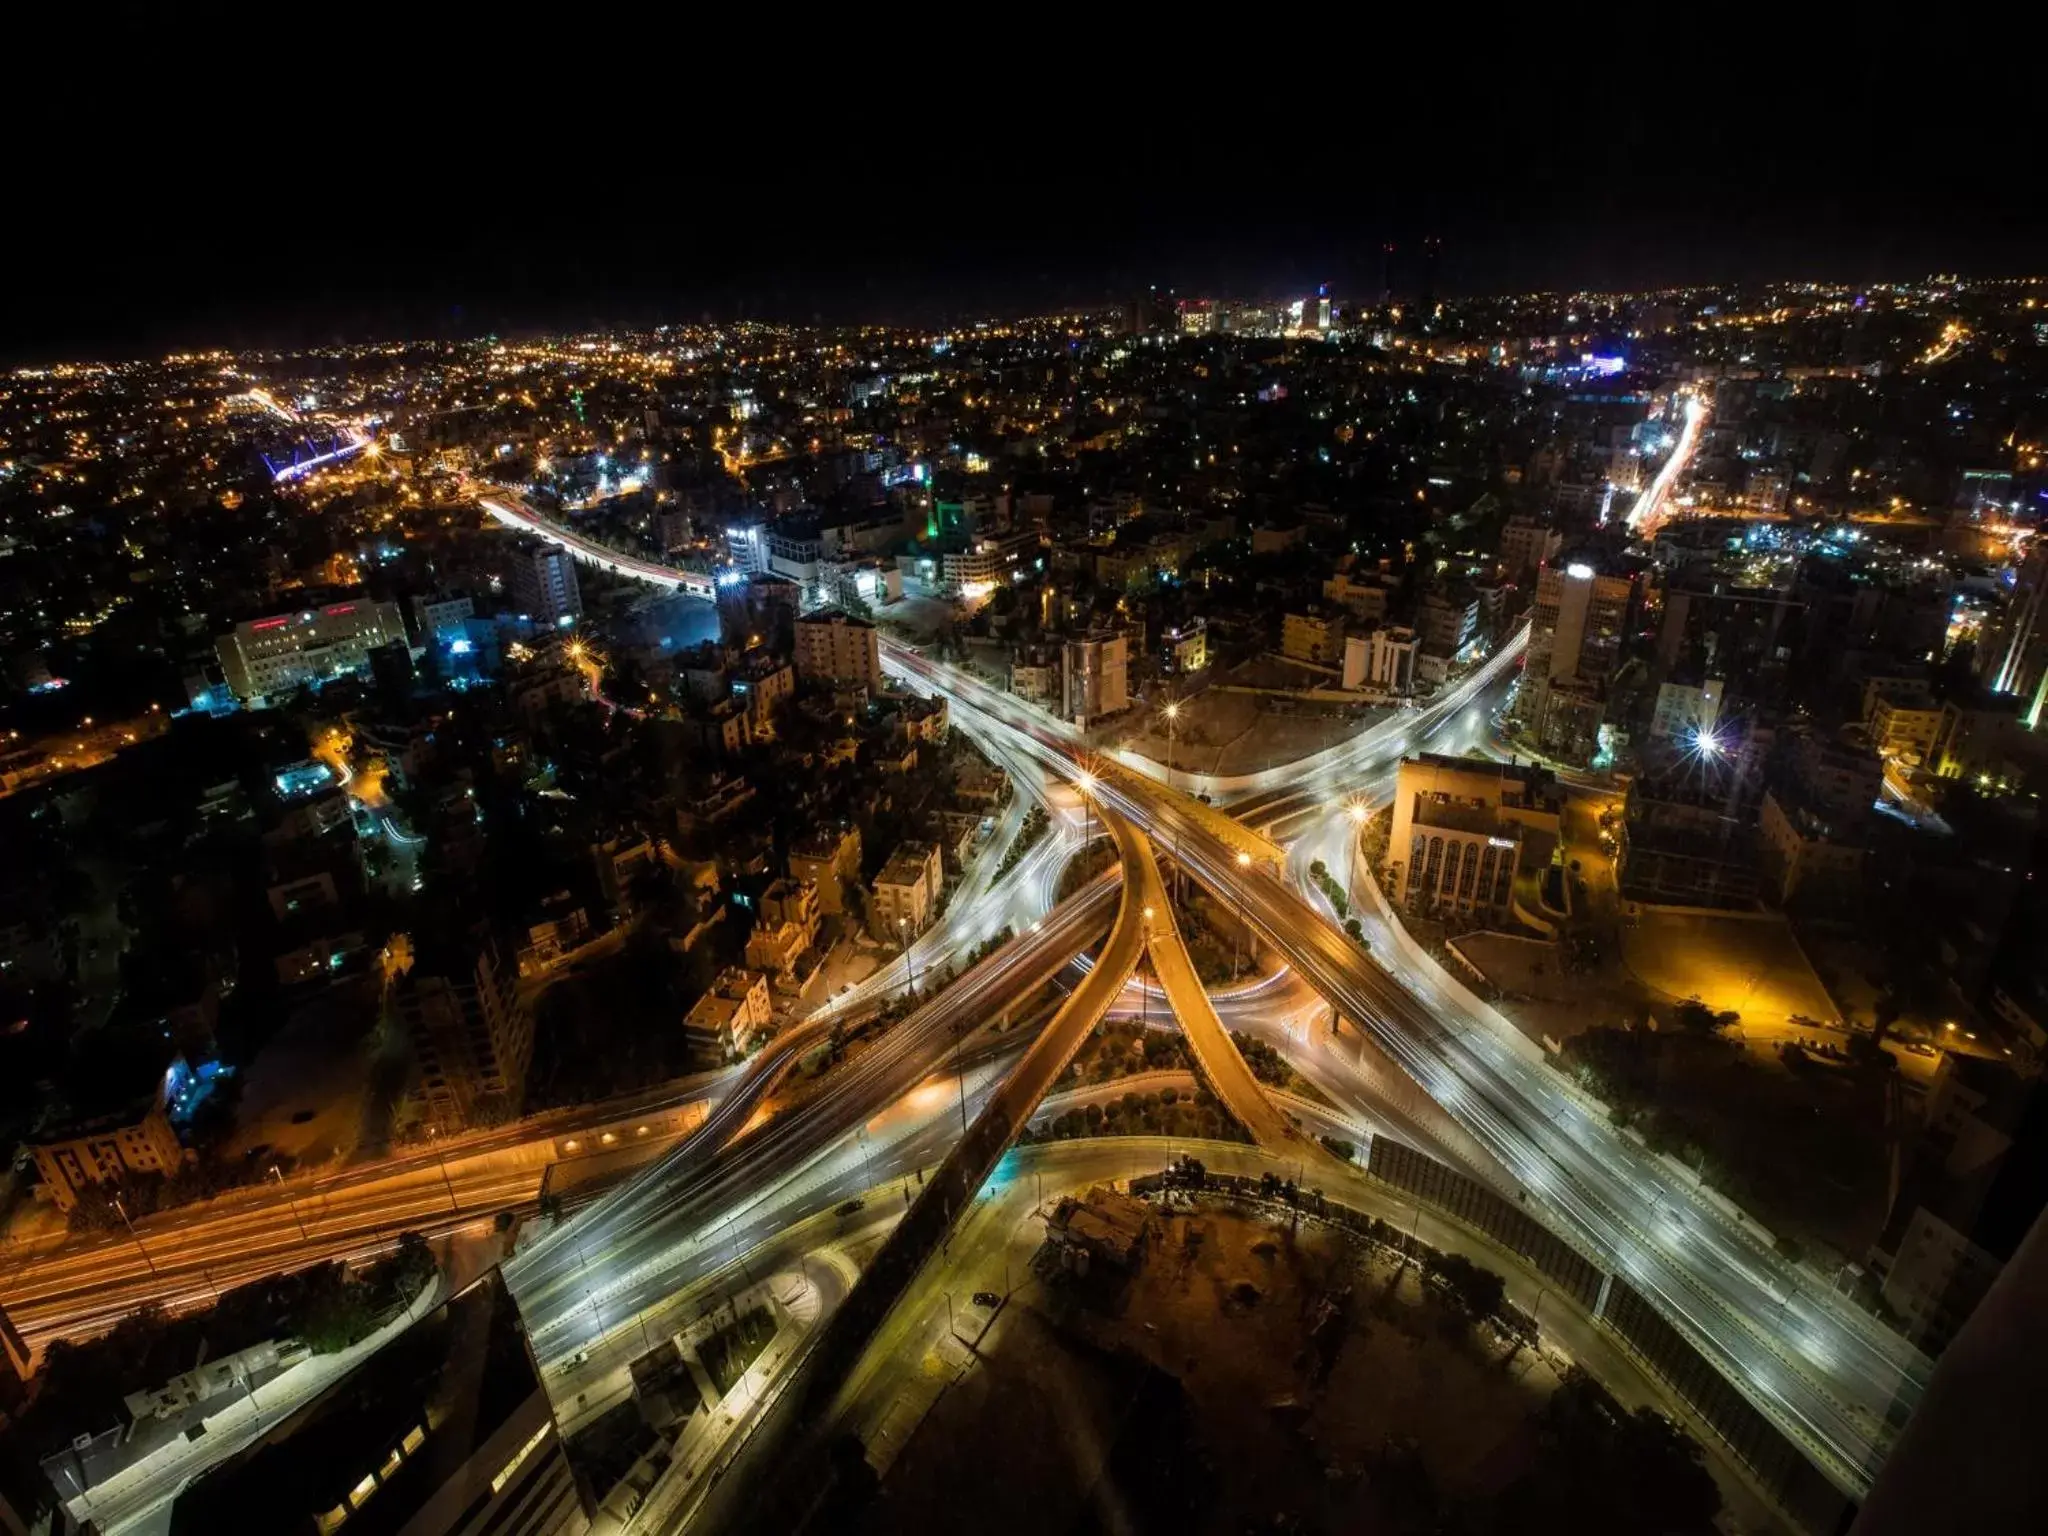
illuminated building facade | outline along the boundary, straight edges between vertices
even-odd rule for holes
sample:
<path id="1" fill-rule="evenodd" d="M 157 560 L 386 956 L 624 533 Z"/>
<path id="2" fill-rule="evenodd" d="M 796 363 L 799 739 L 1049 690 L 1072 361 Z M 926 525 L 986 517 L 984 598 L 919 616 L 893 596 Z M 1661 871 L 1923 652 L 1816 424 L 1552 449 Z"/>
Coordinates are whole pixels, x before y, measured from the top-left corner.
<path id="1" fill-rule="evenodd" d="M 164 1526 L 174 1533 L 259 1529 L 322 1536 L 359 1531 L 434 1536 L 488 1532 L 495 1536 L 579 1536 L 591 1528 L 590 1512 L 568 1459 L 512 1296 L 495 1271 L 490 1271 L 377 1350 L 339 1381 L 178 1493 Z"/>
<path id="2" fill-rule="evenodd" d="M 799 677 L 859 685 L 879 693 L 883 687 L 878 635 L 872 623 L 836 609 L 825 609 L 799 618 L 795 624 L 797 673 Z"/>
<path id="3" fill-rule="evenodd" d="M 357 599 L 328 604 L 318 608 L 244 621 L 217 642 L 216 649 L 228 688 L 243 702 L 278 697 L 297 688 L 366 668 L 370 649 L 407 638 L 398 604 Z"/>
<path id="4" fill-rule="evenodd" d="M 1514 886 L 1518 870 L 1526 864 L 1534 875 L 1547 863 L 1558 842 L 1560 801 L 1549 773 L 1534 767 L 1482 763 L 1468 759 L 1426 754 L 1401 762 L 1388 849 L 1388 890 L 1394 898 L 1430 909 L 1452 909 L 1464 913 L 1502 914 L 1536 905 L 1536 900 L 1517 904 Z"/>
<path id="5" fill-rule="evenodd" d="M 538 541 L 522 542 L 517 546 L 507 572 L 507 594 L 516 613 L 538 625 L 569 628 L 583 612 L 573 555 L 558 545 Z"/>

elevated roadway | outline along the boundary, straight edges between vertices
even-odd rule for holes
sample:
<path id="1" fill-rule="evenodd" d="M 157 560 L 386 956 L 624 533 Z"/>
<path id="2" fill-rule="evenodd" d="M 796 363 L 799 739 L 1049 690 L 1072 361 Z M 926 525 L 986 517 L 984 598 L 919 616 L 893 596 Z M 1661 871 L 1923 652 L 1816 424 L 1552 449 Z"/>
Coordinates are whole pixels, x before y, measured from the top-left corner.
<path id="1" fill-rule="evenodd" d="M 945 1244 L 956 1221 L 967 1212 L 997 1164 L 1135 972 L 1147 942 L 1142 893 L 1129 878 L 1121 883 L 1117 915 L 1098 957 L 1050 1023 L 993 1091 L 962 1137 L 927 1182 L 799 1367 L 800 1375 L 776 1405 L 770 1441 L 777 1467 L 816 1456 L 815 1433 L 834 1418 L 833 1406 L 844 1383 L 905 1292 Z M 755 1528 L 789 1529 L 799 1523 L 812 1490 L 806 1481 L 781 1480 L 769 1488 L 758 1464 L 745 1475 L 743 1497 L 758 1493 L 764 1502 L 749 1517 Z M 1107 812 L 1102 819 L 1125 869 L 1142 881 L 1142 871 L 1156 868 L 1145 835 L 1124 817 Z M 788 1437 L 799 1437 L 796 1448 L 783 1448 Z"/>
<path id="2" fill-rule="evenodd" d="M 1133 771 L 1102 774 L 1095 796 L 1178 851 L 1188 870 L 1253 924 L 1299 973 L 1423 1087 L 1519 1185 L 1524 1198 L 1604 1265 L 1626 1276 L 1736 1387 L 1808 1452 L 1846 1492 L 1860 1495 L 1924 1382 L 1929 1362 L 1910 1344 L 1771 1252 L 1746 1225 L 1702 1197 L 1667 1164 L 1620 1134 L 1493 1021 L 1415 995 L 1280 878 L 1282 872 L 1216 830 L 1217 810 Z M 1057 732 L 1033 733 L 1014 702 L 923 658 L 898 653 L 890 660 L 970 711 L 955 715 L 961 725 L 985 723 L 1035 743 L 1042 760 L 1081 773 L 1072 743 Z"/>
<path id="3" fill-rule="evenodd" d="M 1200 981 L 1182 937 L 1157 862 L 1148 852 L 1141 858 L 1125 857 L 1126 884 L 1141 909 L 1144 945 L 1165 1000 L 1181 1028 L 1200 1073 L 1210 1089 L 1262 1148 L 1302 1164 L 1305 1173 L 1333 1175 L 1350 1168 L 1311 1136 L 1304 1135 L 1264 1091 L 1228 1033 L 1206 988 Z"/>
<path id="4" fill-rule="evenodd" d="M 665 1294 L 723 1215 L 777 1178 L 789 1176 L 919 1085 L 961 1040 L 1047 982 L 1102 933 L 1121 884 L 1112 872 L 1055 911 L 1042 925 L 994 953 L 821 1082 L 819 1091 L 793 1109 L 746 1133 L 730 1155 L 721 1155 L 750 1123 L 770 1087 L 806 1047 L 807 1035 L 764 1052 L 747 1094 L 735 1093 L 653 1173 L 595 1203 L 507 1266 L 507 1278 L 533 1331 L 564 1325 L 581 1332 L 590 1297 L 588 1324 L 599 1331 Z"/>
<path id="5" fill-rule="evenodd" d="M 1009 697 L 893 645 L 884 657 L 890 668 L 977 712 L 987 731 L 1069 777 L 1099 773 L 1098 800 L 1175 849 L 1188 869 L 1262 931 L 1300 975 L 1354 1021 L 1520 1183 L 1525 1197 L 1604 1265 L 1624 1274 L 1734 1386 L 1814 1457 L 1845 1491 L 1860 1496 L 1925 1383 L 1930 1363 L 1910 1344 L 1765 1248 L 1743 1223 L 1699 1196 L 1675 1171 L 1593 1115 L 1561 1081 L 1503 1037 L 1494 1022 L 1415 996 L 1284 882 L 1277 862 L 1248 846 L 1218 812 L 1126 762 L 1121 772 L 1101 772 L 1067 731 Z M 1342 778 L 1375 753 L 1381 761 L 1409 750 L 1410 723 L 1397 719 L 1371 731 L 1371 745 L 1346 744 L 1326 763 L 1203 790 L 1245 795 L 1283 790 L 1326 794 Z M 1665 468 L 1675 479 L 1704 409 L 1688 406 L 1688 433 Z M 1463 703 L 1453 695 L 1411 725 Z"/>

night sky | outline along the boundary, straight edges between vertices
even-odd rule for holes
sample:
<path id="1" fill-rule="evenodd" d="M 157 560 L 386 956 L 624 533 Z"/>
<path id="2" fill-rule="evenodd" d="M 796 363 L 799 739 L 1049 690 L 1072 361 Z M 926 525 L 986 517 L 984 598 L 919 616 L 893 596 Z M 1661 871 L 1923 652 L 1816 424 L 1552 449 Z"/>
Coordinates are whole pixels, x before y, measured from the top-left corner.
<path id="1" fill-rule="evenodd" d="M 863 55 L 822 71 L 720 69 L 715 87 L 681 53 L 550 67 L 552 32 L 510 68 L 479 61 L 441 88 L 443 48 L 403 34 L 317 53 L 264 31 L 195 62 L 193 37 L 132 28 L 94 59 L 88 86 L 61 73 L 23 80 L 20 108 L 91 128 L 45 136 L 15 189 L 14 302 L 0 318 L 0 357 L 122 356 L 200 345 L 281 344 L 692 319 L 927 321 L 1112 301 L 1154 282 L 1189 292 L 1276 293 L 1327 280 L 1341 298 L 1377 287 L 1381 242 L 1396 242 L 1395 289 L 1413 291 L 1420 240 L 1441 237 L 1440 293 L 1798 277 L 1872 280 L 1947 270 L 2001 276 L 2048 270 L 2038 134 L 1996 48 L 1946 57 L 1922 37 L 1776 39 L 1682 50 L 1685 63 L 1647 76 L 1627 63 L 1670 47 L 1610 16 L 1596 40 L 1543 36 L 1482 61 L 1442 45 L 1381 55 L 1366 43 L 1280 38 L 1273 68 L 1233 74 L 1236 45 L 1211 37 L 1203 65 L 1090 77 L 1026 70 L 1004 77 Z M 1121 69 L 1148 57 L 1134 42 L 1096 50 Z M 269 67 L 299 46 L 300 79 Z"/>

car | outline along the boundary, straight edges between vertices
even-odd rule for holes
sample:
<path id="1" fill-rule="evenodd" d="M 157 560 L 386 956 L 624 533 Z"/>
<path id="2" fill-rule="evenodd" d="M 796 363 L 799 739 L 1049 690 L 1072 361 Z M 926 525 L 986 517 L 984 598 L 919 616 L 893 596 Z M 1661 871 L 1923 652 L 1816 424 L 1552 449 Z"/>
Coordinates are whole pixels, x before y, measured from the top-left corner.
<path id="1" fill-rule="evenodd" d="M 975 1306 L 992 1309 L 1000 1305 L 1000 1298 L 997 1293 L 987 1290 L 974 1292 L 972 1299 Z"/>
<path id="2" fill-rule="evenodd" d="M 836 1209 L 836 1214 L 843 1217 L 857 1213 L 864 1208 L 864 1200 L 859 1197 L 853 1197 L 841 1203 Z"/>

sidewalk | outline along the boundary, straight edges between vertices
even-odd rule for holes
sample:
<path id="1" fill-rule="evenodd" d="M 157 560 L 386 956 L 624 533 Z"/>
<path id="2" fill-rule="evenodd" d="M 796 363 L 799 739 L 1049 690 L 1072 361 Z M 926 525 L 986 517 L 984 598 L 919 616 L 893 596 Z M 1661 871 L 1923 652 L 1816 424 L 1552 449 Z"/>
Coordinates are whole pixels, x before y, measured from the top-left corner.
<path id="1" fill-rule="evenodd" d="M 780 1319 L 775 1335 L 727 1393 L 704 1414 L 693 1414 L 673 1447 L 671 1462 L 642 1503 L 618 1530 L 655 1533 L 680 1529 L 689 1521 L 689 1506 L 715 1476 L 730 1450 L 737 1448 L 764 1402 L 779 1385 L 826 1311 L 820 1290 L 802 1274 L 783 1270 L 733 1297 L 735 1315 L 764 1300 Z M 716 1314 L 693 1325 L 677 1338 L 701 1379 L 701 1366 L 694 1366 L 696 1346 L 716 1329 Z M 592 1530 L 605 1529 L 602 1519 Z"/>
<path id="2" fill-rule="evenodd" d="M 441 1303 L 445 1288 L 438 1274 L 395 1319 L 351 1347 L 330 1355 L 317 1355 L 285 1371 L 261 1387 L 261 1400 L 252 1385 L 226 1400 L 218 1413 L 201 1418 L 202 1433 L 195 1438 L 189 1430 L 64 1505 L 69 1515 L 82 1524 L 88 1522 L 112 1534 L 173 1500 L 189 1481 L 213 1463 L 231 1456 L 350 1373 L 357 1365 Z"/>

